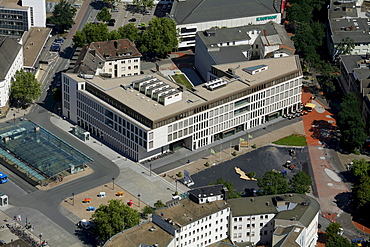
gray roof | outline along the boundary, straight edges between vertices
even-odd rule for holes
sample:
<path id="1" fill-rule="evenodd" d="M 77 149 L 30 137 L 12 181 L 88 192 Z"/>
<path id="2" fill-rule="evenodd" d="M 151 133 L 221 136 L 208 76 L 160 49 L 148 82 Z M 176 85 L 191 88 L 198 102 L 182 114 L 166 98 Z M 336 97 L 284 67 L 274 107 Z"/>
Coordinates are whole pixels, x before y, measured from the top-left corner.
<path id="1" fill-rule="evenodd" d="M 174 3 L 170 15 L 178 25 L 183 24 L 197 23 L 213 21 L 217 20 L 234 19 L 245 17 L 265 15 L 279 13 L 280 7 L 279 3 L 274 10 L 274 0 L 231 0 L 227 1 L 221 0 L 192 0 L 178 1 L 174 1 Z"/>
<path id="2" fill-rule="evenodd" d="M 280 25 L 272 21 L 265 24 L 259 25 L 250 25 L 232 28 L 213 29 L 200 32 L 197 32 L 197 34 L 204 44 L 208 47 L 210 55 L 211 55 L 216 63 L 217 64 L 231 63 L 246 60 L 246 57 L 241 53 L 251 49 L 251 45 L 245 45 L 217 46 L 217 44 L 222 43 L 237 41 L 250 40 L 248 32 L 255 30 L 260 32 L 260 37 L 265 45 L 280 44 L 282 48 L 284 48 L 287 53 L 293 55 L 295 51 L 294 45 L 284 28 Z M 207 35 L 210 31 L 215 35 Z M 264 36 L 264 32 L 266 32 L 266 36 Z"/>
<path id="3" fill-rule="evenodd" d="M 356 18 L 354 19 L 337 19 L 333 20 L 333 19 L 329 20 L 332 36 L 334 44 L 340 43 L 344 38 L 349 37 L 354 40 L 354 44 L 370 44 L 370 36 L 369 32 L 370 30 L 370 26 L 368 23 L 367 18 Z"/>
<path id="4" fill-rule="evenodd" d="M 188 193 L 193 195 L 198 198 L 205 197 L 220 195 L 222 195 L 224 186 L 221 184 L 219 185 L 214 185 L 199 187 L 188 191 Z"/>
<path id="5" fill-rule="evenodd" d="M 272 195 L 253 197 L 248 197 L 232 199 L 227 200 L 230 206 L 233 217 L 250 215 L 269 214 L 273 213 L 276 214 L 275 219 L 289 220 L 295 217 L 296 221 L 301 222 L 304 226 L 308 227 L 308 226 L 319 211 L 320 207 L 319 203 L 314 199 L 308 196 L 300 194 L 291 194 L 287 195 Z M 290 204 L 293 203 L 297 205 L 291 210 L 286 210 L 282 211 L 275 206 L 274 198 L 279 197 Z"/>
<path id="6" fill-rule="evenodd" d="M 19 52 L 22 47 L 16 40 L 8 37 L 0 37 L 0 56 L 1 60 L 0 65 L 0 80 L 6 79 L 5 78 L 5 77 Z"/>
<path id="7" fill-rule="evenodd" d="M 341 4 L 337 1 L 333 1 L 330 5 L 330 7 L 328 11 L 329 13 L 329 19 L 332 20 L 345 17 L 351 17 L 353 18 L 358 16 L 357 11 L 355 5 L 355 3 L 343 3 Z"/>

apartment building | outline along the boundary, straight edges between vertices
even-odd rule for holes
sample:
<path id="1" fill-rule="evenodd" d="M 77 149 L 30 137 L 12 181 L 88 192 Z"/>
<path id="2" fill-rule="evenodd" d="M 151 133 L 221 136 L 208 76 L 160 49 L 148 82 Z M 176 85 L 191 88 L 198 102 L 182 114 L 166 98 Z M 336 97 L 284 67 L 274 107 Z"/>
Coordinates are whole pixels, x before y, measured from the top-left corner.
<path id="1" fill-rule="evenodd" d="M 285 5 L 280 1 L 267 0 L 255 1 L 232 0 L 228 1 L 216 0 L 184 0 L 186 1 L 175 0 L 168 16 L 169 17 L 174 20 L 179 31 L 179 48 L 195 47 L 195 36 L 198 31 L 204 31 L 216 27 L 222 28 L 225 27 L 229 28 L 233 27 L 249 25 L 262 24 L 272 21 L 277 23 L 281 23 L 281 13 Z"/>
<path id="2" fill-rule="evenodd" d="M 212 66 L 212 81 L 188 89 L 157 74 L 152 75 L 114 78 L 105 78 L 97 76 L 90 79 L 80 77 L 76 74 L 67 73 L 63 74 L 63 114 L 71 120 L 116 150 L 136 161 L 141 161 L 161 154 L 177 147 L 184 147 L 193 150 L 206 146 L 215 141 L 243 130 L 247 130 L 299 108 L 301 101 L 301 86 L 302 72 L 298 56 L 276 58 L 219 65 Z"/>
<path id="3" fill-rule="evenodd" d="M 15 80 L 14 76 L 15 76 L 16 71 L 23 69 L 23 50 L 21 45 L 16 40 L 9 37 L 0 37 L 0 56 L 1 60 L 0 65 L 0 108 L 5 106 L 9 99 L 10 95 L 11 83 Z"/>
<path id="4" fill-rule="evenodd" d="M 45 27 L 46 23 L 46 13 L 45 0 L 25 0 L 21 1 L 15 0 L 0 0 L 0 35 L 7 35 L 22 36 L 23 32 L 28 31 L 32 27 Z"/>
<path id="5" fill-rule="evenodd" d="M 351 52 L 351 55 L 364 55 L 370 51 L 370 31 L 369 13 L 367 10 L 366 2 L 362 1 L 349 0 L 351 1 L 331 1 L 328 10 L 329 28 L 327 28 L 328 48 L 330 53 L 334 59 L 338 59 L 338 45 L 344 41 L 347 37 L 353 40 L 354 48 Z"/>
<path id="6" fill-rule="evenodd" d="M 137 49 L 134 43 L 127 39 L 121 39 L 119 40 L 113 40 L 101 42 L 94 42 L 83 48 L 78 59 L 77 58 L 76 64 L 72 71 L 74 73 L 94 75 L 98 75 L 111 78 L 138 75 L 140 74 L 140 60 L 142 56 L 140 52 Z"/>
<path id="7" fill-rule="evenodd" d="M 360 109 L 362 113 L 362 116 L 366 124 L 367 131 L 370 132 L 370 81 L 370 53 L 365 55 L 343 55 L 339 57 L 340 67 L 340 72 L 339 83 L 344 93 L 352 92 L 356 94 L 360 103 Z"/>
<path id="8" fill-rule="evenodd" d="M 121 246 L 142 246 L 146 245 L 157 246 L 180 247 L 190 246 L 199 247 L 215 244 L 219 247 L 224 243 L 240 246 L 253 246 L 308 247 L 316 246 L 318 235 L 318 217 L 320 206 L 316 200 L 308 196 L 299 194 L 288 194 L 228 199 L 228 190 L 222 185 L 213 185 L 194 189 L 166 203 L 166 207 L 156 209 L 152 215 L 152 220 L 122 232 L 114 236 L 106 242 L 105 247 L 116 246 L 118 242 Z"/>

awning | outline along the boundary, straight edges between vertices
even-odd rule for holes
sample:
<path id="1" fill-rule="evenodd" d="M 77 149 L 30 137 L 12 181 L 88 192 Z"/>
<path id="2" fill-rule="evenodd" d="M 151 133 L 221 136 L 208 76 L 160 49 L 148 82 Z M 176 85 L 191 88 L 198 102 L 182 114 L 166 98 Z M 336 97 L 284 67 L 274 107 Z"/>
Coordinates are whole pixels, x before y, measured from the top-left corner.
<path id="1" fill-rule="evenodd" d="M 305 107 L 314 108 L 315 108 L 316 104 L 311 103 L 307 103 L 305 106 Z"/>

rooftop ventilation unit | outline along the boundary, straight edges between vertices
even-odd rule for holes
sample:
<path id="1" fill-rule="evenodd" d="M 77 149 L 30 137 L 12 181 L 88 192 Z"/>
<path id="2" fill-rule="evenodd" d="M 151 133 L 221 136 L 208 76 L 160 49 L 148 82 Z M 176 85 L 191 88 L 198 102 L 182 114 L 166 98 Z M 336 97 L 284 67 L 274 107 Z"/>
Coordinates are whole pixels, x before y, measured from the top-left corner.
<path id="1" fill-rule="evenodd" d="M 229 83 L 228 82 L 220 78 L 216 78 L 218 79 L 215 79 L 205 83 L 205 85 L 209 90 L 213 90 L 220 87 L 225 85 Z"/>

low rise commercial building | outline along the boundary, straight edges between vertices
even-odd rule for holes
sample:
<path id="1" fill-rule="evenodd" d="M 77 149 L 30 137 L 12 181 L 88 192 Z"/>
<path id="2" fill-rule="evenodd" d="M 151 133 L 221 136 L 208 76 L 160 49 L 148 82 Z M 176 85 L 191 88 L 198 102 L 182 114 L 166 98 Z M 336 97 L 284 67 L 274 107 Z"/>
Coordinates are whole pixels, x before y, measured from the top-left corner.
<path id="1" fill-rule="evenodd" d="M 204 31 L 216 27 L 222 28 L 225 27 L 229 28 L 233 27 L 249 25 L 262 24 L 272 21 L 277 23 L 281 23 L 281 14 L 284 4 L 280 1 L 267 0 L 255 1 L 231 0 L 230 1 L 214 0 L 188 0 L 184 1 L 176 0 L 173 4 L 169 17 L 174 20 L 179 31 L 179 48 L 195 47 L 195 36 L 198 31 Z"/>

